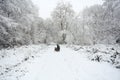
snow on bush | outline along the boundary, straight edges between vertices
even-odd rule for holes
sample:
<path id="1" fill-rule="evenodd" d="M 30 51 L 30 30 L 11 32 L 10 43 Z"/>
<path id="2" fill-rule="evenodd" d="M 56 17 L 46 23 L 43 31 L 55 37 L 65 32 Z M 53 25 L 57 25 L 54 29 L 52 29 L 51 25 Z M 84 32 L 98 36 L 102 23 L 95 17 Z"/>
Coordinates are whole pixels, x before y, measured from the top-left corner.
<path id="1" fill-rule="evenodd" d="M 83 53 L 87 55 L 88 56 L 88 60 L 89 59 L 92 61 L 102 62 L 106 62 L 109 63 L 117 68 L 120 68 L 120 47 L 116 45 L 104 45 L 100 44 L 102 45 L 98 44 L 100 45 L 88 46 L 69 46 L 74 50 L 80 52 L 78 53 Z"/>
<path id="2" fill-rule="evenodd" d="M 34 45 L 30 46 L 23 46 L 18 48 L 18 47 L 11 49 L 7 48 L 9 49 L 4 49 L 0 50 L 0 80 L 4 80 L 8 78 L 6 77 L 15 76 L 16 76 L 16 78 L 24 76 L 25 73 L 27 73 L 27 70 L 25 68 L 27 67 L 22 67 L 23 64 L 24 66 L 26 62 L 29 62 L 37 57 L 39 57 L 38 54 L 40 54 L 42 49 L 47 47 L 45 46 L 47 45 L 43 45 L 39 46 L 37 45 Z"/>

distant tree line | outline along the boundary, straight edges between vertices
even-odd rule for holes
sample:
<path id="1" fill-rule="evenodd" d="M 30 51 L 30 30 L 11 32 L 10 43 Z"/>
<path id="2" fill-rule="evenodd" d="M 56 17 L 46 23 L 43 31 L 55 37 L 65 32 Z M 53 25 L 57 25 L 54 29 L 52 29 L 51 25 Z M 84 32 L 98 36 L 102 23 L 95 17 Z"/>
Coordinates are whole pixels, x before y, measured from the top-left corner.
<path id="1" fill-rule="evenodd" d="M 120 1 L 118 0 L 103 0 L 103 4 L 101 5 L 94 5 L 85 9 L 77 15 L 73 9 L 72 10 L 72 5 L 68 2 L 58 2 L 57 6 L 56 7 L 51 14 L 51 18 L 49 18 L 45 20 L 39 17 L 38 9 L 33 4 L 30 0 L 0 0 L 0 48 L 4 48 L 17 46 L 33 44 L 38 44 L 43 43 L 48 44 L 52 43 L 69 44 L 87 45 L 103 43 L 104 44 L 113 44 L 120 43 L 120 15 L 119 17 L 120 11 Z"/>

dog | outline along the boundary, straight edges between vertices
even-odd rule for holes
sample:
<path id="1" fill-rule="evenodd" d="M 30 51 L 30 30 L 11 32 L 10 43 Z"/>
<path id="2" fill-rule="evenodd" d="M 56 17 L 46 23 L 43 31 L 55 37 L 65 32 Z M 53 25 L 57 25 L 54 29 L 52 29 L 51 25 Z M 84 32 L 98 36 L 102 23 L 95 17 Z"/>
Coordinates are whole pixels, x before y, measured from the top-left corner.
<path id="1" fill-rule="evenodd" d="M 60 47 L 57 43 L 57 47 L 55 47 L 55 51 L 58 52 L 60 51 Z"/>

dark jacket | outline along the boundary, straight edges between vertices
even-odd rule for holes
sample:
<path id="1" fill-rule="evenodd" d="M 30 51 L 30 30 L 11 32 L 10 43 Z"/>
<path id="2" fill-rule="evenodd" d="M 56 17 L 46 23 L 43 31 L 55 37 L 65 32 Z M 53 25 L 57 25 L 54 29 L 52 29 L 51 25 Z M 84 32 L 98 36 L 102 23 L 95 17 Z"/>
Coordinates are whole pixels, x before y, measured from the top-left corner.
<path id="1" fill-rule="evenodd" d="M 56 52 L 60 51 L 60 47 L 57 43 L 57 47 L 55 47 L 55 51 L 58 51 Z"/>

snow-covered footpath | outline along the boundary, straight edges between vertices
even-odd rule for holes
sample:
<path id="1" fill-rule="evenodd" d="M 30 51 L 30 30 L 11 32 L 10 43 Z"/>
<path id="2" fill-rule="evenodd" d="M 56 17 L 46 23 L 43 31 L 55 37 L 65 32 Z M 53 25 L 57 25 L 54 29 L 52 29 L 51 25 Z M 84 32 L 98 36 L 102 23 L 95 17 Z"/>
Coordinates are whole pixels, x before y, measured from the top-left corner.
<path id="1" fill-rule="evenodd" d="M 110 54 L 112 55 L 112 53 L 108 54 L 112 51 L 107 48 L 107 51 L 102 51 L 104 50 L 99 49 L 98 46 L 94 46 L 97 48 L 95 48 L 75 46 L 70 46 L 62 45 L 61 48 L 60 52 L 55 52 L 54 49 L 55 45 L 33 45 L 31 46 L 25 46 L 8 50 L 1 50 L 0 53 L 0 80 L 120 80 L 120 69 L 116 68 L 110 63 L 108 58 L 109 58 Z M 99 57 L 100 56 L 99 60 L 96 58 L 94 59 L 93 57 L 94 55 Z M 117 56 L 116 58 L 115 56 L 115 60 L 120 57 L 118 56 L 119 55 L 120 55 L 118 52 Z M 113 50 L 114 50 L 113 53 L 117 53 L 115 52 L 114 48 L 109 48 Z M 104 57 L 104 56 L 108 56 L 107 57 L 105 60 Z M 117 62 L 116 60 L 115 64 L 119 63 L 119 61 Z M 96 60 L 95 62 L 95 59 L 98 60 L 98 63 Z M 109 53 L 107 54 L 104 52 L 107 52 Z M 105 50 L 106 48 L 102 47 Z M 105 53 L 105 54 L 103 56 L 103 53 Z"/>

